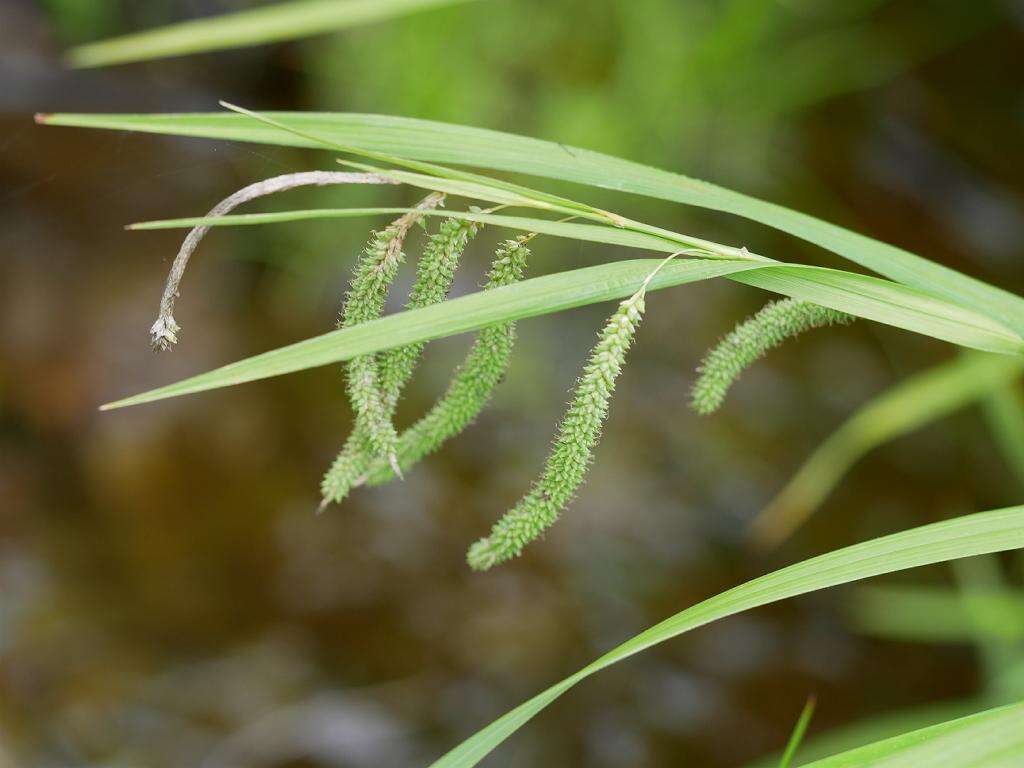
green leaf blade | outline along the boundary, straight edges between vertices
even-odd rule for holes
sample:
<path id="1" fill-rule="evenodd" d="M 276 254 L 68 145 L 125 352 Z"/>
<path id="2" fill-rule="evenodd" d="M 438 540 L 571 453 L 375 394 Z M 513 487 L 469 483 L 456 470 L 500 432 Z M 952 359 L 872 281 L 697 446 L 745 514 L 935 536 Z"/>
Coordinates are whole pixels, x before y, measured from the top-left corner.
<path id="1" fill-rule="evenodd" d="M 266 113 L 286 125 L 347 145 L 421 160 L 501 170 L 601 187 L 735 214 L 788 233 L 815 244 L 900 283 L 912 286 L 989 316 L 1024 334 L 1024 299 L 909 252 L 802 213 L 699 180 L 603 154 L 560 144 L 501 132 L 409 118 L 345 113 Z M 137 131 L 293 146 L 317 147 L 318 143 L 237 114 L 201 114 L 125 115 L 74 114 L 40 115 L 38 120 L 47 124 Z"/>
<path id="2" fill-rule="evenodd" d="M 665 253 L 674 253 L 685 247 L 683 243 L 670 241 L 654 235 L 616 227 L 515 216 L 448 210 L 422 211 L 423 215 L 461 219 L 524 232 L 532 232 L 581 241 L 616 245 Z M 182 228 L 199 226 L 210 227 L 249 226 L 277 223 L 400 214 L 408 212 L 410 208 L 349 208 L 345 209 L 317 209 L 248 214 L 233 214 L 216 217 L 194 217 L 143 222 L 130 225 L 129 229 L 138 231 Z M 704 241 L 694 240 L 694 248 Z M 707 257 L 715 256 L 708 251 Z"/>
<path id="3" fill-rule="evenodd" d="M 1015 703 L 942 723 L 861 747 L 808 764 L 805 768 L 989 768 L 1018 766 L 1024 762 L 1024 703 Z"/>
<path id="4" fill-rule="evenodd" d="M 970 515 L 906 531 L 855 545 L 804 561 L 743 584 L 691 607 L 650 628 L 612 650 L 578 672 L 527 701 L 492 723 L 432 764 L 432 768 L 470 768 L 555 699 L 584 678 L 652 646 L 714 621 L 774 602 L 882 574 L 960 558 L 1024 547 L 1024 506 Z"/>
<path id="5" fill-rule="evenodd" d="M 526 280 L 510 286 L 475 293 L 425 308 L 397 313 L 384 318 L 324 334 L 225 366 L 158 389 L 103 406 L 104 410 L 132 405 L 239 384 L 328 364 L 402 345 L 454 335 L 504 321 L 521 319 L 628 296 L 635 291 L 661 260 L 639 259 L 574 270 Z M 707 279 L 754 267 L 757 263 L 742 261 L 699 259 L 675 261 L 665 266 L 648 286 L 650 290 Z"/>
<path id="6" fill-rule="evenodd" d="M 875 277 L 820 267 L 790 264 L 764 268 L 733 278 L 739 282 L 826 306 L 868 319 L 902 328 L 971 348 L 1006 354 L 1021 354 L 1021 337 L 1009 328 L 985 315 L 939 298 L 930 292 Z"/>
<path id="7" fill-rule="evenodd" d="M 118 408 L 262 379 L 341 361 L 406 344 L 428 341 L 482 328 L 495 323 L 528 318 L 631 295 L 661 262 L 653 259 L 637 259 L 566 271 L 486 292 L 482 291 L 425 308 L 402 312 L 359 325 L 330 332 L 265 353 L 142 394 L 105 405 L 103 409 Z M 820 268 L 742 260 L 714 259 L 678 259 L 664 266 L 647 287 L 651 292 L 678 285 L 720 277 L 734 279 L 754 271 L 784 271 L 778 290 L 788 290 L 788 284 L 800 285 L 800 296 L 845 311 L 863 314 L 883 322 L 963 344 L 1002 349 L 1020 355 L 1023 342 L 997 325 L 990 334 L 943 320 L 944 312 L 967 312 L 934 299 L 923 298 L 911 289 L 865 276 Z M 848 280 L 856 299 L 852 301 L 835 287 Z M 817 276 L 827 274 L 827 285 L 817 293 L 813 288 Z"/>

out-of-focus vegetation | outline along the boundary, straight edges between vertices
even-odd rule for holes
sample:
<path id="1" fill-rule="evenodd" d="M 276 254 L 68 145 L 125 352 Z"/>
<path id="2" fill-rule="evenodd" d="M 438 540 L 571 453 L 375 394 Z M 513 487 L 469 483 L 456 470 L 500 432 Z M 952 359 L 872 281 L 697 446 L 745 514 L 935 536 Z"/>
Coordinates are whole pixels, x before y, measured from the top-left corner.
<path id="1" fill-rule="evenodd" d="M 315 35 L 384 20 L 468 0 L 299 0 L 291 2 L 276 3 L 233 13 L 174 24 L 154 30 L 140 32 L 76 47 L 69 52 L 69 61 L 73 66 L 87 67 L 104 66 L 268 43 Z"/>
<path id="2" fill-rule="evenodd" d="M 604 446 L 604 468 L 577 504 L 584 515 L 513 572 L 473 583 L 459 569 L 461 541 L 528 478 L 567 383 L 602 311 L 574 313 L 572 325 L 528 327 L 496 413 L 399 489 L 364 494 L 329 519 L 312 519 L 308 485 L 344 427 L 337 378 L 329 373 L 125 417 L 91 415 L 96 402 L 317 332 L 329 321 L 360 232 L 332 223 L 224 235 L 193 282 L 190 351 L 158 364 L 143 356 L 145 318 L 159 288 L 161 260 L 138 255 L 173 251 L 173 239 L 107 234 L 120 222 L 203 210 L 235 181 L 310 162 L 289 150 L 259 154 L 142 139 L 27 139 L 19 127 L 3 143 L 4 172 L 12 176 L 5 217 L 5 317 L 16 333 L 5 351 L 3 479 L 12 489 L 11 597 L 3 655 L 12 707 L 5 722 L 11 752 L 33 762 L 268 764 L 420 764 L 470 728 L 662 616 L 772 567 L 771 558 L 744 556 L 745 525 L 816 442 L 870 396 L 950 352 L 877 328 L 828 333 L 828 341 L 807 341 L 747 377 L 727 413 L 711 425 L 663 414 L 684 399 L 699 351 L 759 301 L 744 289 L 689 291 L 651 316 L 652 343 L 637 351 Z M 1019 127 L 1020 82 L 1008 62 L 1021 41 L 1020 24 L 1004 4 L 855 3 L 825 12 L 799 4 L 634 2 L 581 7 L 581 25 L 562 7 L 488 0 L 287 47 L 78 75 L 59 74 L 48 22 L 70 43 L 177 20 L 180 6 L 52 3 L 49 21 L 15 3 L 0 63 L 11 111 L 209 109 L 211 94 L 266 107 L 361 110 L 430 117 L 545 136 L 704 176 L 850 225 L 1012 290 L 1019 290 L 1021 160 L 1011 139 Z M 985 706 L 992 652 L 982 647 L 986 682 L 977 682 L 968 648 L 929 651 L 851 638 L 827 602 L 808 602 L 723 623 L 729 628 L 634 661 L 538 721 L 508 753 L 512 761 L 734 765 L 783 743 L 809 687 L 819 691 L 815 732 L 941 698 Z M 785 552 L 793 560 L 940 517 L 1008 503 L 1020 493 L 974 413 L 892 446 L 853 476 Z M 803 261 L 808 246 L 714 216 L 632 199 L 629 215 Z M 1018 438 L 1015 390 L 998 392 L 985 411 L 1010 459 Z M 458 347 L 437 349 L 409 405 L 427 403 Z M 551 264 L 586 263 L 577 246 L 562 246 Z M 911 709 L 891 722 L 893 734 L 924 724 Z M 369 191 L 344 196 L 345 205 L 381 199 Z M 1014 659 L 1013 643 L 994 655 Z"/>

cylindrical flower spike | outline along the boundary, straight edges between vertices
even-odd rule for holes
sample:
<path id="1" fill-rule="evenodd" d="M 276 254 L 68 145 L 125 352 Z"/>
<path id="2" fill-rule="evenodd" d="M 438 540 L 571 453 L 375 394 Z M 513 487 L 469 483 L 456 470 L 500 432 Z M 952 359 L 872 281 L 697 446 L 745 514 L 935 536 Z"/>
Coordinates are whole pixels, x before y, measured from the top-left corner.
<path id="1" fill-rule="evenodd" d="M 339 323 L 340 327 L 348 327 L 375 319 L 381 315 L 391 285 L 404 258 L 402 250 L 407 232 L 422 216 L 422 211 L 434 208 L 443 202 L 444 194 L 432 193 L 419 203 L 415 209 L 396 220 L 382 232 L 374 233 L 355 269 Z M 375 354 L 356 356 L 348 364 L 348 395 L 355 414 L 354 431 L 364 449 L 373 455 L 386 457 L 397 470 L 396 446 L 398 436 L 391 422 L 390 414 L 380 388 L 378 361 Z"/>
<path id="2" fill-rule="evenodd" d="M 479 226 L 472 222 L 445 218 L 439 228 L 439 232 L 431 237 L 418 264 L 417 277 L 406 305 L 406 309 L 417 309 L 444 301 L 449 292 L 460 257 L 468 242 L 477 232 Z M 391 461 L 399 448 L 393 444 L 389 453 L 371 452 L 357 421 L 357 425 L 322 480 L 321 489 L 323 499 L 322 506 L 332 502 L 339 503 L 365 474 L 376 458 L 383 456 L 392 470 L 400 469 L 397 461 Z M 377 431 L 390 435 L 395 432 L 391 420 L 401 393 L 413 372 L 422 352 L 424 343 L 415 343 L 386 351 L 377 358 L 378 386 L 380 397 L 380 415 L 388 423 L 376 425 Z M 376 412 L 376 404 L 371 404 L 372 412 Z"/>
<path id="3" fill-rule="evenodd" d="M 479 540 L 470 547 L 467 557 L 470 568 L 484 570 L 519 555 L 527 544 L 537 538 L 556 521 L 560 513 L 573 497 L 583 480 L 608 411 L 611 396 L 644 311 L 644 286 L 633 295 L 622 302 L 604 327 L 576 386 L 571 403 L 561 424 L 542 476 L 522 499 L 494 525 L 489 536 Z"/>
<path id="4" fill-rule="evenodd" d="M 447 299 L 459 261 L 468 243 L 476 234 L 479 227 L 473 222 L 446 218 L 440 225 L 438 233 L 431 236 L 418 265 L 416 280 L 410 292 L 407 309 L 417 309 L 439 303 Z M 388 350 L 382 353 L 380 362 L 382 395 L 393 410 L 403 390 L 413 373 L 425 346 L 423 341 Z"/>
<path id="5" fill-rule="evenodd" d="M 398 453 L 399 466 L 404 471 L 467 427 L 487 404 L 494 389 L 506 373 L 516 337 L 514 321 L 492 325 L 481 330 L 469 352 L 450 383 L 446 392 L 425 416 L 400 435 Z M 530 236 L 504 242 L 497 250 L 484 291 L 516 283 L 522 278 L 530 252 L 526 244 Z M 376 485 L 391 479 L 396 475 L 385 462 L 376 461 L 366 477 L 367 484 Z"/>
<path id="6" fill-rule="evenodd" d="M 810 329 L 853 322 L 856 318 L 846 313 L 809 302 L 792 299 L 786 299 L 769 303 L 753 316 L 742 322 L 708 353 L 698 369 L 699 376 L 692 389 L 691 403 L 694 410 L 703 416 L 712 413 L 720 407 L 732 385 L 744 370 L 768 352 L 790 338 Z"/>
<path id="7" fill-rule="evenodd" d="M 374 354 L 356 356 L 349 362 L 347 370 L 347 389 L 350 402 L 355 414 L 354 434 L 363 448 L 375 455 L 390 457 L 395 455 L 397 436 L 387 413 L 379 382 L 378 362 Z M 389 288 L 394 280 L 403 257 L 401 247 L 391 248 L 396 238 L 391 230 L 374 234 L 357 268 L 343 313 L 342 326 L 350 326 L 376 318 L 381 314 Z"/>

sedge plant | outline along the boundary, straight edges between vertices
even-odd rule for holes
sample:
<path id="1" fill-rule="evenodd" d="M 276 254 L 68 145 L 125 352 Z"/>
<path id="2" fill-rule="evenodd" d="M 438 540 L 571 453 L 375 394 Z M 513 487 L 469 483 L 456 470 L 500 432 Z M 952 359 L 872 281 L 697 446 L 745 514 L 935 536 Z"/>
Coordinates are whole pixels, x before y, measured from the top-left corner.
<path id="1" fill-rule="evenodd" d="M 379 116 L 284 113 L 263 115 L 230 106 L 233 114 L 168 116 L 42 115 L 39 122 L 202 136 L 316 148 L 334 153 L 348 172 L 446 197 L 447 207 L 422 204 L 414 208 L 324 209 L 241 215 L 215 210 L 211 216 L 146 223 L 136 229 L 257 225 L 281 221 L 397 215 L 396 223 L 374 234 L 356 267 L 339 329 L 107 405 L 116 409 L 345 361 L 356 425 L 341 455 L 347 457 L 337 486 L 325 481 L 324 500 L 344 497 L 352 488 L 397 478 L 472 422 L 509 366 L 517 321 L 584 305 L 620 300 L 587 361 L 538 480 L 486 536 L 469 549 L 469 565 L 481 571 L 512 558 L 553 523 L 576 494 L 592 461 L 612 395 L 651 292 L 722 277 L 784 297 L 742 323 L 707 355 L 691 385 L 695 410 L 713 412 L 742 371 L 771 349 L 804 331 L 860 320 L 883 323 L 970 350 L 992 361 L 991 381 L 1001 386 L 1017 374 L 1024 351 L 1024 298 L 915 255 L 801 213 L 699 181 L 564 145 L 465 127 Z M 1024 507 L 1011 507 L 940 522 L 854 545 L 778 570 L 691 606 L 639 634 L 492 722 L 434 763 L 437 768 L 473 766 L 538 713 L 584 678 L 654 645 L 721 618 L 777 601 L 884 573 L 1024 546 Z M 740 215 L 805 239 L 874 273 L 791 263 L 641 221 L 573 199 L 442 163 L 513 172 L 615 189 Z M 902 764 L 920 766 L 969 765 L 1024 752 L 1024 705 L 1012 703 L 887 739 L 813 764 L 819 766 Z M 401 433 L 391 419 L 425 342 L 472 330 L 479 335 L 437 404 Z M 661 258 L 628 259 L 524 280 L 527 259 L 535 260 L 540 237 L 560 237 L 660 254 Z M 456 298 L 445 298 L 459 256 L 477 226 L 511 229 L 520 234 L 499 247 L 483 290 Z M 404 311 L 382 316 L 383 301 L 404 253 L 403 221 L 442 220 L 419 260 L 417 282 Z M 1006 425 L 1004 440 L 1015 440 L 1005 398 L 990 407 Z M 948 409 L 957 398 L 937 396 L 933 410 Z M 948 761 L 953 754 L 970 756 L 974 763 Z"/>

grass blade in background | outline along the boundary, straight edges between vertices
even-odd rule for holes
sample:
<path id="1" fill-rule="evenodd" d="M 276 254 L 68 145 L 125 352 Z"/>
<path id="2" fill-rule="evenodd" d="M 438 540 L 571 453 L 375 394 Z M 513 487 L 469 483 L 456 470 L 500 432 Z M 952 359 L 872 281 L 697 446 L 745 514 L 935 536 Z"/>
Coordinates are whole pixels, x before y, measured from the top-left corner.
<path id="1" fill-rule="evenodd" d="M 697 604 L 648 629 L 607 653 L 583 669 L 532 698 L 501 717 L 435 762 L 431 768 L 469 768 L 477 763 L 549 704 L 582 680 L 603 669 L 657 644 L 719 619 L 774 602 L 869 577 L 958 558 L 1024 547 L 1024 506 L 970 515 L 902 532 L 818 556 L 751 581 Z M 1024 740 L 1024 727 L 1017 736 Z"/>
<path id="2" fill-rule="evenodd" d="M 886 640 L 938 643 L 971 643 L 981 638 L 1005 641 L 1016 641 L 1024 638 L 1024 592 L 1008 589 L 963 592 L 949 587 L 878 585 L 866 586 L 853 590 L 848 606 L 850 621 L 857 632 Z M 972 611 L 982 611 L 987 619 L 981 624 L 972 617 Z"/>
<path id="3" fill-rule="evenodd" d="M 988 681 L 988 688 L 1008 701 L 1017 701 L 1024 698 L 1024 688 L 1014 682 L 1014 670 L 1021 664 L 1021 652 L 1024 648 L 1024 622 L 1019 611 L 1004 612 L 1004 607 L 984 598 L 991 596 L 1017 595 L 1018 601 L 1023 593 L 1013 589 L 1003 575 L 999 559 L 995 557 L 979 557 L 952 563 L 960 590 L 962 605 L 976 638 L 975 645 L 979 654 L 984 679 Z M 1016 626 L 1012 626 L 1013 617 L 1017 619 Z"/>
<path id="4" fill-rule="evenodd" d="M 807 701 L 800 715 L 778 765 L 778 768 L 790 768 L 796 752 L 802 742 L 814 711 L 815 707 L 815 699 L 812 695 Z"/>
<path id="5" fill-rule="evenodd" d="M 1008 382 L 993 390 L 983 401 L 985 415 L 991 431 L 1005 458 L 1008 465 L 1020 482 L 1024 486 L 1024 400 L 1021 396 L 1018 382 Z"/>
<path id="6" fill-rule="evenodd" d="M 1020 376 L 1024 369 L 1024 360 L 1012 357 L 969 354 L 910 378 L 884 392 L 861 408 L 823 443 L 801 467 L 789 482 L 752 523 L 751 534 L 758 546 L 775 546 L 785 539 L 811 515 L 851 467 L 865 454 L 881 445 L 939 419 L 977 400 L 993 390 Z"/>
<path id="7" fill-rule="evenodd" d="M 807 764 L 804 768 L 989 768 L 1020 766 L 1024 753 L 1024 703 L 1015 703 L 901 735 Z"/>
<path id="8" fill-rule="evenodd" d="M 799 212 L 702 181 L 603 154 L 547 141 L 482 129 L 400 117 L 343 113 L 265 113 L 283 124 L 342 144 L 416 159 L 502 170 L 592 185 L 740 215 L 807 240 L 896 281 L 913 286 L 997 319 L 1019 332 L 1024 332 L 1024 299 L 906 251 Z M 44 124 L 139 131 L 293 146 L 320 147 L 319 143 L 242 115 L 224 113 L 147 115 L 59 114 L 40 115 L 37 119 Z"/>
<path id="9" fill-rule="evenodd" d="M 291 2 L 283 2 L 225 15 L 188 21 L 79 46 L 69 52 L 67 58 L 72 66 L 86 68 L 141 61 L 282 41 L 324 33 L 385 20 L 423 10 L 465 2 L 470 0 L 298 0 Z"/>

